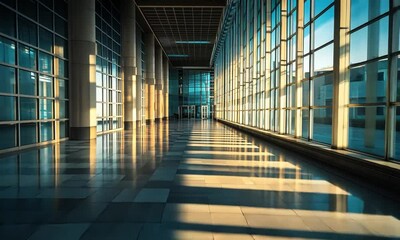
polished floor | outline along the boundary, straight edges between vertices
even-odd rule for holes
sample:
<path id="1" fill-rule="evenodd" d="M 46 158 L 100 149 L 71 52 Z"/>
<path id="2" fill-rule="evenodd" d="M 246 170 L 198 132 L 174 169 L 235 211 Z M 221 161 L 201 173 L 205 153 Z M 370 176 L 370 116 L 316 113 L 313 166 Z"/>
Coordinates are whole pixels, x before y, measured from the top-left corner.
<path id="1" fill-rule="evenodd" d="M 109 134 L 98 137 L 97 141 L 68 141 L 43 148 L 26 151 L 19 155 L 0 156 L 0 239 L 156 239 L 244 239 L 400 239 L 400 203 L 381 191 L 376 191 L 331 169 L 318 165 L 298 155 L 243 134 L 214 121 L 173 121 L 144 127 L 131 132 Z"/>

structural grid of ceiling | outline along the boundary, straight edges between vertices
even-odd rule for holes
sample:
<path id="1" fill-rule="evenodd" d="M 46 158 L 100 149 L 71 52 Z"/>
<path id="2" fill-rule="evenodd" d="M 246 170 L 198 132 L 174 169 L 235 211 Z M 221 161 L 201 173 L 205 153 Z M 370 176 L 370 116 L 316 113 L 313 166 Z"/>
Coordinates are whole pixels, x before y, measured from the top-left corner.
<path id="1" fill-rule="evenodd" d="M 160 42 L 174 67 L 210 67 L 210 60 L 214 45 L 222 13 L 226 4 L 226 0 L 211 0 L 207 1 L 197 0 L 198 1 L 190 0 L 166 0 L 162 1 L 150 0 L 140 0 L 136 2 L 156 36 Z"/>

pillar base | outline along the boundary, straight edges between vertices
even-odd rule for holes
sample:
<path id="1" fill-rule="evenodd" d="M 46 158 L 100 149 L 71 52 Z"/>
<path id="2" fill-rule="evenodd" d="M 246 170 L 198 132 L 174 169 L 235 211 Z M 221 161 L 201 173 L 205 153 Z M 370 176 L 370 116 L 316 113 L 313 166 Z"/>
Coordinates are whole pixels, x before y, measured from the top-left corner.
<path id="1" fill-rule="evenodd" d="M 71 127 L 70 130 L 70 140 L 86 140 L 95 139 L 97 136 L 97 129 L 94 125 L 93 127 Z"/>
<path id="2" fill-rule="evenodd" d="M 165 121 L 168 121 L 169 119 L 169 117 L 163 117 L 164 122 Z"/>
<path id="3" fill-rule="evenodd" d="M 155 120 L 153 119 L 146 119 L 146 125 L 149 125 L 154 124 Z"/>
<path id="4" fill-rule="evenodd" d="M 136 129 L 137 125 L 137 122 L 136 121 L 132 122 L 134 121 L 125 121 L 124 124 L 124 130 L 131 130 Z"/>
<path id="5" fill-rule="evenodd" d="M 161 123 L 163 120 L 163 118 L 156 118 L 155 121 L 157 123 Z"/>

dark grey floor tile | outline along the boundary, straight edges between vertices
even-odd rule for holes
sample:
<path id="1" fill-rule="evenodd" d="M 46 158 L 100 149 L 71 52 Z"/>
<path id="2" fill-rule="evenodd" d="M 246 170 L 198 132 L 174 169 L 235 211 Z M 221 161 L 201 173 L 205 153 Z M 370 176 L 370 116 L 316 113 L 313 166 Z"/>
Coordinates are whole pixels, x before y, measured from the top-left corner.
<path id="1" fill-rule="evenodd" d="M 100 216 L 96 220 L 96 222 L 139 222 L 137 223 L 146 222 L 160 222 L 165 204 L 159 203 L 110 203 Z"/>

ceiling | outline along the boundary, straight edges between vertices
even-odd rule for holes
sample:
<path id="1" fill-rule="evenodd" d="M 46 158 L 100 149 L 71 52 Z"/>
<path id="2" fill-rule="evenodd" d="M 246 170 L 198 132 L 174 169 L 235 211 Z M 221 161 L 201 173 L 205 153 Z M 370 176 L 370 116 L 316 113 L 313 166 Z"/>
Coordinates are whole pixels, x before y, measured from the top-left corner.
<path id="1" fill-rule="evenodd" d="M 137 0 L 136 2 L 147 21 L 164 49 L 170 60 L 171 64 L 175 67 L 210 67 L 210 60 L 221 17 L 223 10 L 226 5 L 226 0 Z"/>

